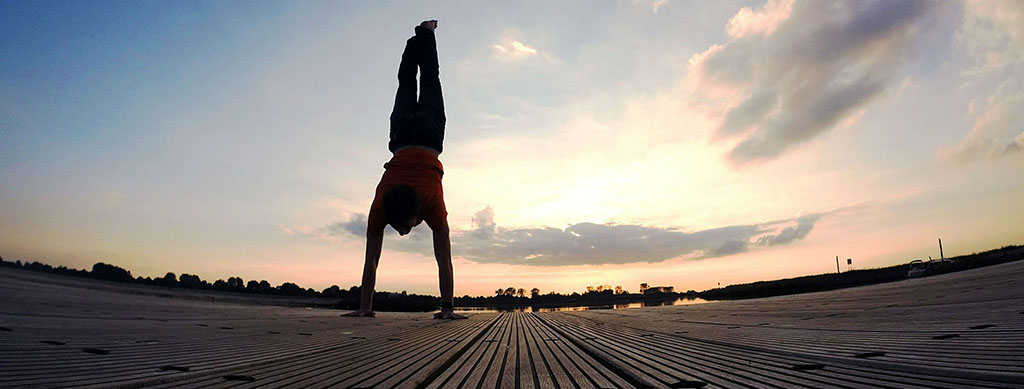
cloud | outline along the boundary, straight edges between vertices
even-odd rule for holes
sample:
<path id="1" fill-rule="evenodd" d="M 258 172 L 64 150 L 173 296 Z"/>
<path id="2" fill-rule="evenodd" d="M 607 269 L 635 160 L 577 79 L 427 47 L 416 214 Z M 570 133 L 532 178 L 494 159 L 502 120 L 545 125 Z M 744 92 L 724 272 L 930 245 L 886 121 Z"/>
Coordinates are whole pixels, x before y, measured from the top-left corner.
<path id="1" fill-rule="evenodd" d="M 660 9 L 664 6 L 668 4 L 668 0 L 632 0 L 631 3 L 633 6 L 637 6 L 645 8 L 649 8 L 652 14 L 657 14 Z"/>
<path id="2" fill-rule="evenodd" d="M 285 234 L 303 236 L 322 241 L 334 243 L 344 240 L 357 239 L 364 239 L 366 235 L 367 223 L 367 214 L 353 212 L 345 219 L 319 227 L 282 227 L 281 229 Z M 386 239 L 385 248 L 405 252 L 432 252 L 432 236 L 426 226 L 422 224 L 416 227 L 405 237 L 401 238 L 393 228 L 388 225 L 385 229 L 385 235 L 392 239 Z"/>
<path id="3" fill-rule="evenodd" d="M 797 218 L 797 225 L 786 227 L 776 234 L 768 234 L 758 238 L 757 243 L 760 246 L 774 246 L 786 244 L 796 241 L 801 240 L 807 236 L 813 228 L 816 222 L 820 219 L 821 215 L 815 214 L 802 216 Z"/>
<path id="4" fill-rule="evenodd" d="M 453 254 L 478 263 L 495 263 L 537 266 L 554 266 L 616 264 L 643 262 L 658 262 L 681 257 L 700 259 L 726 256 L 749 251 L 751 246 L 765 247 L 787 244 L 804 239 L 823 214 L 816 214 L 758 224 L 729 226 L 690 232 L 676 228 L 621 224 L 599 224 L 587 222 L 571 224 L 563 228 L 502 228 L 495 225 L 493 208 L 487 206 L 473 216 L 473 229 L 465 231 L 452 231 Z M 305 235 L 324 240 L 363 238 L 363 230 L 358 229 L 361 220 L 365 229 L 365 215 L 351 215 L 348 220 L 311 230 L 292 229 L 285 232 Z M 416 228 L 411 235 L 411 239 L 386 239 L 386 247 L 393 250 L 417 253 L 431 253 L 429 235 L 424 228 Z"/>
<path id="5" fill-rule="evenodd" d="M 364 214 L 353 214 L 347 221 L 334 223 L 324 227 L 325 232 L 335 234 L 342 232 L 347 232 L 354 235 L 364 235 L 367 227 L 367 216 Z"/>
<path id="6" fill-rule="evenodd" d="M 493 237 L 496 231 L 496 225 L 494 222 L 494 211 L 492 207 L 488 206 L 477 212 L 472 219 L 473 232 L 477 238 L 487 239 Z"/>
<path id="7" fill-rule="evenodd" d="M 497 44 L 491 45 L 495 50 L 495 58 L 506 61 L 521 61 L 529 58 L 538 56 L 538 50 L 518 40 L 513 39 Z"/>
<path id="8" fill-rule="evenodd" d="M 1024 61 L 1024 2 L 1017 0 L 989 0 L 985 1 L 970 1 L 965 3 L 962 22 L 956 33 L 956 43 L 969 57 L 971 65 L 965 73 L 970 76 L 993 72 L 1009 67 L 1013 67 Z"/>
<path id="9" fill-rule="evenodd" d="M 837 2 L 771 0 L 759 9 L 742 8 L 726 25 L 730 40 L 691 57 L 689 79 L 711 106 L 724 104 L 729 107 L 714 137 L 716 141 L 738 138 L 736 145 L 726 155 L 734 165 L 776 158 L 791 148 L 815 138 L 862 109 L 899 81 L 900 65 L 908 60 L 918 29 L 918 22 L 933 8 L 933 3 L 925 1 L 899 1 Z"/>
<path id="10" fill-rule="evenodd" d="M 999 1 L 968 2 L 965 6 L 963 21 L 956 34 L 958 45 L 967 56 L 968 67 L 963 73 L 966 80 L 973 84 L 996 83 L 996 87 L 984 97 L 973 100 L 968 109 L 968 116 L 974 120 L 970 130 L 958 144 L 938 149 L 936 155 L 939 160 L 956 163 L 997 159 L 1024 154 L 1024 86 L 1024 31 L 1024 1 Z"/>
<path id="11" fill-rule="evenodd" d="M 305 227 L 282 227 L 281 230 L 287 234 L 292 235 L 304 235 L 315 239 L 327 241 L 335 241 L 350 236 L 355 236 L 364 237 L 366 232 L 367 224 L 367 214 L 351 213 L 347 220 L 331 223 L 325 226 L 315 228 Z"/>
<path id="12" fill-rule="evenodd" d="M 726 29 L 730 37 L 735 38 L 741 38 L 748 35 L 755 34 L 765 35 L 770 34 L 775 31 L 780 23 L 788 18 L 791 12 L 794 0 L 783 0 L 781 1 L 770 1 L 755 11 L 748 7 L 744 7 L 727 22 Z"/>
<path id="13" fill-rule="evenodd" d="M 1010 80 L 989 97 L 975 116 L 973 125 L 970 131 L 961 142 L 954 146 L 939 149 L 936 156 L 941 160 L 949 162 L 960 163 L 1021 155 L 1024 150 L 1024 88 L 1024 83 L 1019 80 Z M 1009 85 L 1016 85 L 1011 89 Z"/>

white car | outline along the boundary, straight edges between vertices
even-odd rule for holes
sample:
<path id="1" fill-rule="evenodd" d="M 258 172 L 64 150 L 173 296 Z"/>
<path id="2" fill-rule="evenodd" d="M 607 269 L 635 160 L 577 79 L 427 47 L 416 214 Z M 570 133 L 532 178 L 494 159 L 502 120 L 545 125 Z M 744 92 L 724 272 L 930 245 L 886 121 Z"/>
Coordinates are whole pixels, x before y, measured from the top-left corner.
<path id="1" fill-rule="evenodd" d="M 909 263 L 908 278 L 912 278 L 921 276 L 927 271 L 928 267 L 928 263 L 921 260 L 914 260 Z"/>

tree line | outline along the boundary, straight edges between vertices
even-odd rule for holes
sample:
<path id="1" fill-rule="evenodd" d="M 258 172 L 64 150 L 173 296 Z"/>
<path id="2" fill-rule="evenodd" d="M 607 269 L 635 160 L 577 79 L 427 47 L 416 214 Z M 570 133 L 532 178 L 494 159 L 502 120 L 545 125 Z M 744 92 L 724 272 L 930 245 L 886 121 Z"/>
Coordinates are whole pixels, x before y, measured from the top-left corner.
<path id="1" fill-rule="evenodd" d="M 735 285 L 698 292 L 690 289 L 684 293 L 662 292 L 640 283 L 640 293 L 631 293 L 620 286 L 601 285 L 588 287 L 584 293 L 561 294 L 553 292 L 544 294 L 537 288 L 530 289 L 528 297 L 526 289 L 511 286 L 495 290 L 495 296 L 455 297 L 455 305 L 465 307 L 550 306 L 569 306 L 595 304 L 611 304 L 698 297 L 709 300 L 752 298 L 812 292 L 900 280 L 907 277 L 907 263 L 888 267 L 850 271 L 839 274 L 831 273 L 778 280 Z M 101 262 L 94 264 L 90 270 L 68 268 L 64 266 L 55 267 L 39 262 L 6 261 L 0 256 L 0 266 L 110 281 L 179 288 L 265 295 L 272 295 L 329 299 L 330 302 L 308 304 L 341 309 L 357 309 L 360 291 L 358 285 L 345 289 L 334 285 L 319 291 L 289 282 L 274 286 L 265 280 L 247 282 L 240 277 L 230 277 L 226 280 L 219 279 L 211 283 L 196 275 L 184 273 L 179 276 L 170 272 L 161 277 L 134 277 L 129 270 Z M 964 270 L 1024 259 L 1024 246 L 1006 246 L 1001 248 L 952 258 L 932 264 L 928 269 L 925 276 Z M 382 311 L 431 311 L 437 308 L 440 299 L 435 296 L 376 291 L 374 299 L 375 309 Z"/>
<path id="2" fill-rule="evenodd" d="M 48 264 L 37 262 L 5 261 L 0 257 L 0 265 L 8 267 L 65 275 L 76 276 L 111 281 L 170 287 L 243 293 L 311 297 L 335 297 L 350 293 L 358 293 L 358 287 L 354 286 L 348 290 L 344 290 L 335 284 L 321 291 L 317 291 L 311 288 L 304 288 L 292 282 L 285 282 L 277 286 L 273 286 L 266 280 L 257 281 L 253 280 L 246 282 L 240 277 L 230 277 L 226 280 L 219 279 L 211 283 L 196 275 L 183 273 L 179 276 L 172 272 L 168 272 L 162 277 L 155 278 L 147 277 L 134 277 L 129 270 L 101 262 L 94 264 L 90 270 L 68 268 L 64 266 L 54 267 Z"/>

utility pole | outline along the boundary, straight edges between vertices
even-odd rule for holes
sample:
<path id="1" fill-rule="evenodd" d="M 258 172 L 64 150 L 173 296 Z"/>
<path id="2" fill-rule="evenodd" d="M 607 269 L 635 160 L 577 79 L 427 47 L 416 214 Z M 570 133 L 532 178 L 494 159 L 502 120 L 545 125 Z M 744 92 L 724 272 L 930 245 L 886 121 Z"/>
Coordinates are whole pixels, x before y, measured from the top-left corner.
<path id="1" fill-rule="evenodd" d="M 841 273 L 840 268 L 839 260 L 839 256 L 837 254 L 836 258 L 837 274 Z"/>
<path id="2" fill-rule="evenodd" d="M 938 239 L 940 251 L 940 259 L 944 260 L 944 256 L 942 247 L 942 243 L 941 238 Z"/>

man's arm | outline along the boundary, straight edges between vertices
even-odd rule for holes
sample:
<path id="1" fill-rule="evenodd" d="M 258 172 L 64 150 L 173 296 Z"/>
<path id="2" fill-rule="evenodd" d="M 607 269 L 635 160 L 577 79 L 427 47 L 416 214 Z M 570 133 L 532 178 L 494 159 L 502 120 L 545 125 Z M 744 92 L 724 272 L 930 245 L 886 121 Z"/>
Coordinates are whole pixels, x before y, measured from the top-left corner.
<path id="1" fill-rule="evenodd" d="M 446 220 L 445 223 L 437 228 L 432 230 L 434 251 L 435 257 L 438 265 L 439 279 L 442 307 L 441 312 L 435 315 L 435 318 L 448 319 L 460 319 L 465 318 L 465 316 L 454 314 L 452 306 L 454 298 L 453 293 L 453 270 L 451 256 L 450 233 Z"/>
<path id="2" fill-rule="evenodd" d="M 348 313 L 347 316 L 375 316 L 372 307 L 372 303 L 374 292 L 376 271 L 381 253 L 383 240 L 384 236 L 383 231 L 371 231 L 368 229 L 366 237 L 366 245 L 365 260 L 362 277 L 360 306 L 359 310 Z"/>

